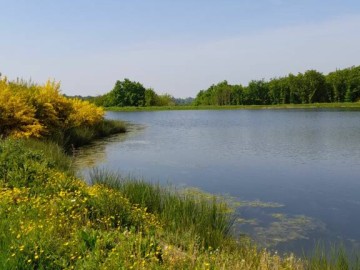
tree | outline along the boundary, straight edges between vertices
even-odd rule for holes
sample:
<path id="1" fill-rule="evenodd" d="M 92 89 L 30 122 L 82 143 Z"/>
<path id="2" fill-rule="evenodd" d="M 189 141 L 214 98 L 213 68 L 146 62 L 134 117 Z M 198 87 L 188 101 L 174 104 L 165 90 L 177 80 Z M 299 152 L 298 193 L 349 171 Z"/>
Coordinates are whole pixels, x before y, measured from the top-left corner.
<path id="1" fill-rule="evenodd" d="M 330 73 L 326 76 L 326 80 L 331 91 L 331 101 L 336 102 L 343 102 L 345 98 L 346 88 L 346 71 L 342 70 L 338 70 Z"/>
<path id="2" fill-rule="evenodd" d="M 295 104 L 303 102 L 302 98 L 301 98 L 300 94 L 302 91 L 302 74 L 300 73 L 296 76 L 290 73 L 288 76 L 289 94 L 289 103 L 291 104 Z"/>
<path id="3" fill-rule="evenodd" d="M 248 100 L 249 104 L 263 105 L 270 104 L 269 93 L 269 88 L 268 83 L 267 83 L 263 80 L 254 80 L 249 83 L 249 84 L 247 88 Z"/>
<path id="4" fill-rule="evenodd" d="M 242 85 L 238 84 L 240 85 L 233 85 L 231 89 L 231 105 L 240 105 L 244 104 L 244 90 L 242 86 Z"/>
<path id="5" fill-rule="evenodd" d="M 324 102 L 328 102 L 329 100 L 326 83 L 325 76 L 321 73 L 315 70 L 308 70 L 303 74 L 302 79 L 302 93 L 303 103 Z"/>
<path id="6" fill-rule="evenodd" d="M 170 94 L 164 94 L 162 95 L 158 95 L 157 98 L 156 102 L 156 106 L 171 106 L 175 105 L 175 101 L 174 103 L 173 98 Z"/>
<path id="7" fill-rule="evenodd" d="M 153 89 L 146 89 L 145 92 L 145 101 L 144 105 L 147 106 L 156 106 L 157 104 L 156 105 L 158 97 L 158 96 Z"/>
<path id="8" fill-rule="evenodd" d="M 360 66 L 358 67 L 353 67 L 348 69 L 347 71 L 346 86 L 347 84 L 346 98 L 345 96 L 346 101 L 358 101 L 360 98 Z"/>
<path id="9" fill-rule="evenodd" d="M 114 104 L 113 106 L 143 106 L 145 102 L 145 89 L 143 85 L 138 82 L 133 82 L 128 79 L 123 80 L 125 81 L 117 81 L 113 89 L 110 93 L 110 98 L 114 100 L 112 100 Z"/>

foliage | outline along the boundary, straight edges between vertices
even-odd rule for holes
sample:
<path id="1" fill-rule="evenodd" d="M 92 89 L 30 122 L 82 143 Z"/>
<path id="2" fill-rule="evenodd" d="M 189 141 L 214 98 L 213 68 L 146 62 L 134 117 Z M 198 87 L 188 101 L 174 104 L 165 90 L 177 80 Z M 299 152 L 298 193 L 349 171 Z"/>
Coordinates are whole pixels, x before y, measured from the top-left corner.
<path id="1" fill-rule="evenodd" d="M 268 81 L 262 80 L 253 80 L 245 88 L 241 85 L 231 85 L 224 81 L 210 87 L 206 90 L 202 90 L 198 93 L 194 103 L 196 105 L 215 105 L 219 106 L 232 105 L 259 105 L 282 104 L 305 104 L 329 102 L 352 102 L 360 100 L 360 66 L 358 66 L 332 72 L 325 76 L 321 73 L 315 70 L 309 70 L 304 73 L 299 73 L 296 75 L 290 74 L 287 76 L 279 78 L 273 78 Z"/>
<path id="2" fill-rule="evenodd" d="M 152 88 L 145 89 L 143 85 L 138 82 L 133 82 L 127 79 L 123 81 L 117 81 L 112 91 L 111 91 L 106 94 L 88 99 L 90 101 L 95 104 L 99 106 L 108 107 L 136 107 L 167 106 L 171 106 L 175 105 L 174 99 L 171 95 L 167 94 L 160 95 L 156 93 Z"/>
<path id="3" fill-rule="evenodd" d="M 147 106 L 156 106 L 157 100 L 158 95 L 157 95 L 153 89 L 146 89 L 145 92 L 145 101 L 144 105 Z"/>
<path id="4" fill-rule="evenodd" d="M 93 184 L 101 184 L 120 191 L 133 203 L 147 208 L 148 212 L 152 213 L 157 215 L 165 226 L 164 229 L 172 234 L 186 234 L 195 239 L 199 237 L 199 246 L 207 248 L 211 246 L 213 248 L 217 248 L 230 239 L 230 227 L 232 226 L 233 220 L 230 209 L 225 203 L 218 200 L 213 196 L 208 196 L 202 193 L 192 193 L 188 192 L 182 193 L 171 190 L 136 179 L 124 179 L 115 174 L 100 170 L 95 170 L 91 175 L 91 180 Z"/>
<path id="5" fill-rule="evenodd" d="M 36 110 L 33 106 L 29 106 L 26 101 L 21 95 L 21 93 L 13 92 L 9 84 L 6 79 L 0 80 L 0 135 L 5 137 L 9 136 L 18 137 L 39 137 L 44 128 L 39 121 L 35 116 Z"/>
<path id="6" fill-rule="evenodd" d="M 7 140 L 0 142 L 1 154 L 0 158 L 1 170 L 0 180 L 0 269 L 59 269 L 92 266 L 94 270 L 97 266 L 106 265 L 106 260 L 114 256 L 115 251 L 121 250 L 125 243 L 130 242 L 122 254 L 123 266 L 127 268 L 132 265 L 131 255 L 139 251 L 139 257 L 144 256 L 144 260 L 156 260 L 155 252 L 159 250 L 158 244 L 154 239 L 155 229 L 160 225 L 155 217 L 144 209 L 133 205 L 119 192 L 99 186 L 90 187 L 70 174 L 60 171 L 57 163 L 40 150 L 26 148 L 26 142 Z M 145 258 L 145 254 L 151 254 L 150 258 Z"/>
<path id="7" fill-rule="evenodd" d="M 4 78 L 0 80 L 0 136 L 7 137 L 15 137 L 19 138 L 24 137 L 48 137 L 46 138 L 60 137 L 75 128 L 91 128 L 100 124 L 103 120 L 104 112 L 102 108 L 97 107 L 87 101 L 83 101 L 78 99 L 68 99 L 60 93 L 60 84 L 53 81 L 48 81 L 43 85 L 37 85 L 21 81 L 11 82 Z"/>
<path id="8" fill-rule="evenodd" d="M 71 101 L 73 109 L 73 113 L 69 115 L 69 120 L 72 124 L 73 127 L 86 126 L 93 126 L 96 124 L 100 123 L 103 119 L 104 112 L 102 108 L 98 107 L 97 107 L 93 104 L 87 101 L 83 101 L 79 99 L 73 99 Z"/>
<path id="9" fill-rule="evenodd" d="M 268 92 L 269 92 L 268 88 L 268 84 L 263 80 L 258 80 L 260 81 L 251 81 L 248 86 L 245 90 L 246 98 L 246 104 L 250 104 L 261 105 L 270 104 L 270 100 Z"/>
<path id="10" fill-rule="evenodd" d="M 60 137 L 57 138 L 53 137 L 52 139 L 56 141 L 56 142 L 64 147 L 66 151 L 72 150 L 77 147 L 85 145 L 90 143 L 96 139 L 101 139 L 99 138 L 107 137 L 111 135 L 125 132 L 126 128 L 124 123 L 120 121 L 109 120 L 105 119 L 96 125 L 86 126 L 80 126 L 71 128 L 62 133 Z"/>
<path id="11" fill-rule="evenodd" d="M 142 84 L 137 82 L 133 82 L 128 79 L 123 80 L 125 81 L 117 81 L 112 91 L 107 94 L 106 98 L 105 105 L 110 106 L 143 106 L 145 98 L 145 89 Z"/>

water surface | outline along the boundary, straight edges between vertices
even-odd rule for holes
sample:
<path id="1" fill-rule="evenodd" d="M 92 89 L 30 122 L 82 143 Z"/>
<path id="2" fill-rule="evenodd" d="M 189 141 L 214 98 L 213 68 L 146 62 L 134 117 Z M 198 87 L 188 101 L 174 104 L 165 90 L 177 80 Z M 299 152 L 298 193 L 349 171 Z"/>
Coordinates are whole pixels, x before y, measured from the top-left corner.
<path id="1" fill-rule="evenodd" d="M 114 137 L 82 149 L 77 162 L 84 173 L 92 166 L 103 167 L 126 174 L 142 177 L 149 181 L 157 181 L 183 187 L 196 187 L 208 192 L 231 196 L 244 204 L 237 210 L 241 217 L 237 228 L 249 234 L 264 246 L 280 250 L 288 250 L 299 251 L 313 246 L 316 241 L 333 242 L 343 241 L 347 247 L 359 247 L 360 233 L 360 111 L 322 110 L 296 110 L 235 110 L 213 111 L 167 111 L 145 112 L 109 112 L 106 118 L 126 120 L 133 124 L 127 134 Z"/>

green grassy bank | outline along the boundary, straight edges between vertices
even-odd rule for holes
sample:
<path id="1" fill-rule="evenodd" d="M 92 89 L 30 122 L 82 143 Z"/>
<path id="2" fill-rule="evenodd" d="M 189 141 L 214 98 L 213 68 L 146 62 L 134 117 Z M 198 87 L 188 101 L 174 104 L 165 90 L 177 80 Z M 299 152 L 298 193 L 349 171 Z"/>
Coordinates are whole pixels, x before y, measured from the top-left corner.
<path id="1" fill-rule="evenodd" d="M 204 194 L 183 192 L 138 180 L 125 178 L 105 171 L 94 171 L 91 177 L 92 184 L 88 185 L 74 174 L 71 157 L 65 154 L 62 147 L 55 143 L 35 140 L 25 140 L 6 139 L 0 141 L 0 269 L 358 269 L 359 264 L 351 267 L 348 259 L 341 250 L 328 259 L 321 251 L 311 259 L 297 258 L 292 255 L 280 255 L 258 248 L 246 238 L 239 238 L 231 234 L 233 218 L 231 209 L 223 200 Z"/>
<path id="2" fill-rule="evenodd" d="M 126 125 L 124 122 L 104 119 L 97 124 L 92 126 L 88 126 L 76 127 L 63 131 L 59 131 L 53 134 L 46 139 L 55 142 L 64 148 L 68 152 L 75 148 L 89 144 L 93 141 L 99 139 L 111 136 L 117 134 L 126 132 Z"/>
<path id="3" fill-rule="evenodd" d="M 160 106 L 138 107 L 108 107 L 104 109 L 111 111 L 130 111 L 128 112 L 137 111 L 151 111 L 174 110 L 246 110 L 269 109 L 330 109 L 360 109 L 360 102 L 356 102 L 352 103 L 323 103 L 301 104 L 289 104 L 267 105 L 226 105 L 222 106 L 206 105 L 195 106 L 191 105 L 187 106 Z"/>

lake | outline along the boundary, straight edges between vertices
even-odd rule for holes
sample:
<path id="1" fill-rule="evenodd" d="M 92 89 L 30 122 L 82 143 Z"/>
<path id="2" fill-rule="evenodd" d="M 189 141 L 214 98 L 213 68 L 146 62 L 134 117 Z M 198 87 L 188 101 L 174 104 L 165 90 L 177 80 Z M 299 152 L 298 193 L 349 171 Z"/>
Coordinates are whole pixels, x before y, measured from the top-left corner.
<path id="1" fill-rule="evenodd" d="M 173 185 L 181 188 L 193 187 L 212 193 L 226 196 L 233 202 L 240 202 L 236 211 L 238 217 L 235 227 L 236 231 L 248 234 L 263 246 L 280 251 L 288 250 L 298 253 L 313 246 L 320 241 L 325 244 L 342 242 L 348 248 L 360 248 L 360 111 L 324 110 L 295 110 L 241 110 L 185 111 L 126 112 L 108 112 L 106 117 L 110 119 L 120 119 L 131 123 L 128 133 L 97 142 L 80 150 L 77 159 L 77 164 L 85 177 L 93 166 L 102 167 L 127 175 L 140 177 L 150 181 Z"/>

